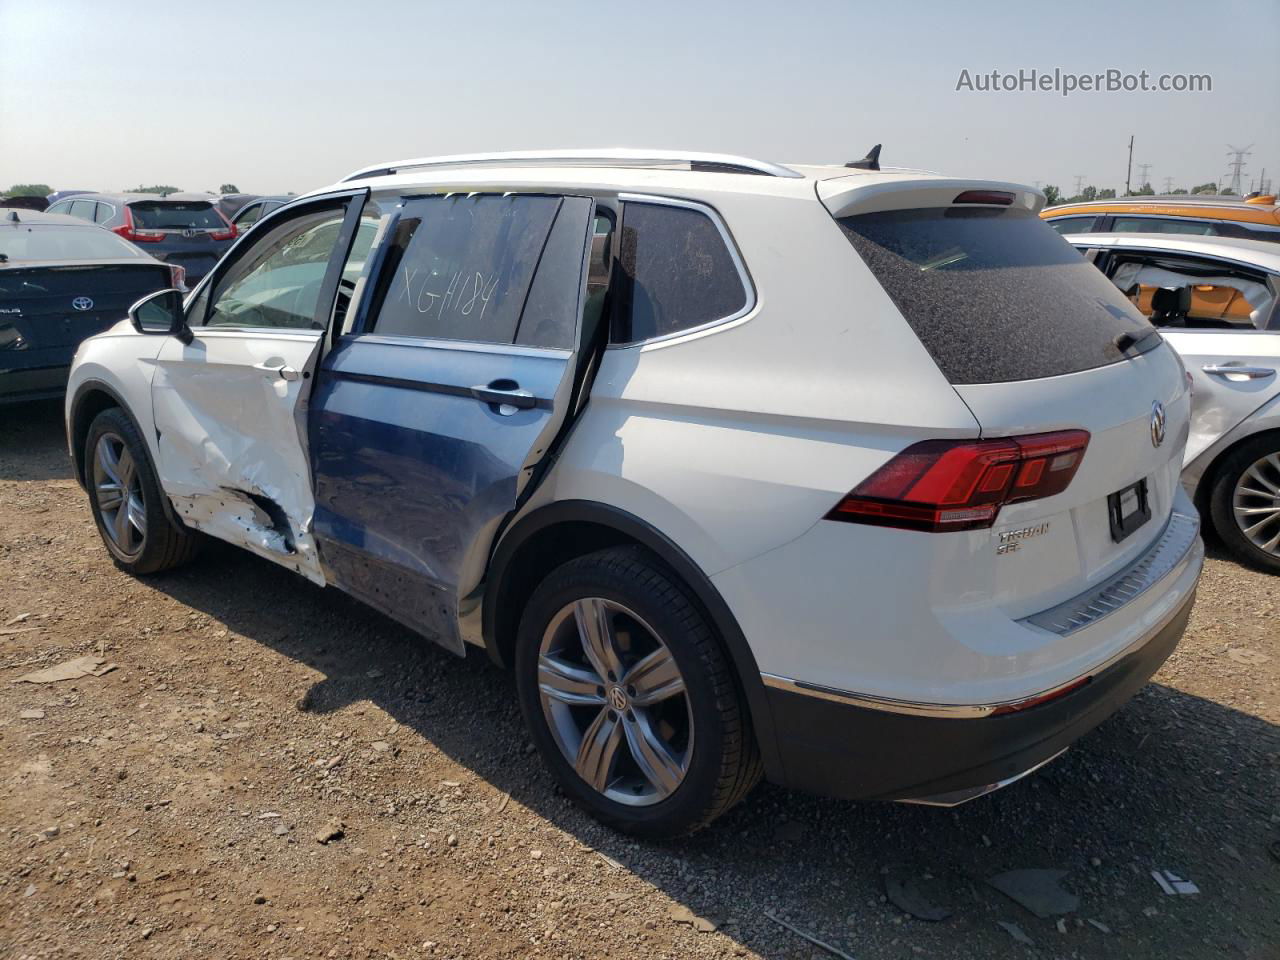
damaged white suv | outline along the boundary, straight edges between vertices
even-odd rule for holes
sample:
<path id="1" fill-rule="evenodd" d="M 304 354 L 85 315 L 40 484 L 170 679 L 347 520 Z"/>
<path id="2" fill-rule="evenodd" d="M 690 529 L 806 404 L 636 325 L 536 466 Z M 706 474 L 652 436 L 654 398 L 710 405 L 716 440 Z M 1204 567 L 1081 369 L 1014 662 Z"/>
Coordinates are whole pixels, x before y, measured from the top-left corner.
<path id="1" fill-rule="evenodd" d="M 205 534 L 229 541 L 361 599 L 461 655 L 472 645 L 513 669 L 530 733 L 562 787 L 604 822 L 644 836 L 696 830 L 730 807 L 760 778 L 833 795 L 952 804 L 983 794 L 1047 762 L 1132 696 L 1169 655 L 1185 626 L 1203 559 L 1196 514 L 1178 482 L 1190 410 L 1180 361 L 1121 294 L 1036 216 L 1044 197 L 1026 187 L 880 169 L 874 157 L 843 167 L 783 166 L 721 155 L 573 151 L 413 160 L 370 168 L 276 210 L 247 233 L 185 302 L 175 290 L 136 304 L 130 320 L 83 344 L 74 363 L 66 410 L 70 449 L 107 549 L 124 569 L 149 575 L 188 560 Z"/>

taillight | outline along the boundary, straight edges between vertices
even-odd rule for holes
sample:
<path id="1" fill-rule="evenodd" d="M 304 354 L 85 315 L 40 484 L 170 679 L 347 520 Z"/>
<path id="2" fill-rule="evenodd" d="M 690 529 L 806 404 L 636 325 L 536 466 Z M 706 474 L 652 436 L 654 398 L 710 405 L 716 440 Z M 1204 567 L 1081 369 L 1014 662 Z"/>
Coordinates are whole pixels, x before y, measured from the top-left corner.
<path id="1" fill-rule="evenodd" d="M 186 272 L 185 267 L 173 264 L 168 264 L 171 276 L 171 287 L 184 291 L 187 289 L 186 284 Z"/>
<path id="2" fill-rule="evenodd" d="M 932 440 L 916 443 L 889 460 L 832 508 L 826 519 L 937 532 L 991 527 L 1003 504 L 1052 496 L 1065 491 L 1078 470 L 1091 436 L 1085 430 L 1069 430 L 1028 436 L 983 440 Z"/>
<path id="3" fill-rule="evenodd" d="M 135 243 L 154 243 L 162 241 L 164 237 L 163 231 L 155 230 L 139 229 L 135 227 L 134 221 L 130 210 L 126 206 L 125 211 L 125 223 L 111 229 L 125 239 Z"/>
<path id="4" fill-rule="evenodd" d="M 215 231 L 210 233 L 210 239 L 217 241 L 225 241 L 234 239 L 237 235 L 237 229 L 235 225 L 229 222 L 225 216 L 219 211 L 215 209 L 215 212 L 223 222 L 226 228 L 225 230 Z"/>
<path id="5" fill-rule="evenodd" d="M 957 195 L 953 200 L 953 204 L 974 204 L 1011 205 L 1016 196 L 1012 192 L 988 190 L 968 190 Z"/>

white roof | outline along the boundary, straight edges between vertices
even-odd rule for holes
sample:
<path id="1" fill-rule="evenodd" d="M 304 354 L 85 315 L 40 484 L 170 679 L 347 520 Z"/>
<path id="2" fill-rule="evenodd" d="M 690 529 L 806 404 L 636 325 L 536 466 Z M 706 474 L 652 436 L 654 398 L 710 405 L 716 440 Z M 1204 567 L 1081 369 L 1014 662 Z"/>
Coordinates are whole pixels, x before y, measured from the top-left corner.
<path id="1" fill-rule="evenodd" d="M 1064 237 L 1075 246 L 1088 247 L 1129 248 L 1175 253 L 1197 254 L 1248 264 L 1273 273 L 1280 273 L 1280 243 L 1240 238 L 1158 233 L 1150 234 L 1126 233 L 1095 233 L 1069 234 Z"/>

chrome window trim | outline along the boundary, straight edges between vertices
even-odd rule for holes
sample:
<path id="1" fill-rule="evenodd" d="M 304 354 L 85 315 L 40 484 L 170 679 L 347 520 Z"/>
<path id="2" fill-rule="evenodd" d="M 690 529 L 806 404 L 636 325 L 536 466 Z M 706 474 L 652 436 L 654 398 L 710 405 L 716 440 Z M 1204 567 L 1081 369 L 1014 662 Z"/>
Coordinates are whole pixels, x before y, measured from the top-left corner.
<path id="1" fill-rule="evenodd" d="M 640 340 L 623 343 L 608 342 L 606 350 L 626 350 L 643 348 L 666 343 L 700 334 L 712 329 L 728 325 L 745 318 L 755 310 L 759 299 L 754 283 L 733 237 L 719 212 L 712 206 L 703 202 L 656 194 L 625 193 L 618 193 L 616 198 L 624 204 L 623 219 L 625 224 L 625 204 L 629 202 L 671 206 L 693 210 L 708 217 L 716 228 L 728 252 L 736 270 L 745 295 L 744 305 L 732 314 L 673 332 Z"/>
<path id="2" fill-rule="evenodd" d="M 1121 213 L 1094 214 L 1094 216 L 1109 216 L 1114 220 L 1123 218 L 1138 219 L 1158 219 L 1197 224 L 1201 223 L 1216 224 L 1238 225 L 1247 230 L 1258 232 L 1280 232 L 1280 225 L 1272 225 L 1246 220 L 1237 220 L 1220 217 L 1196 216 L 1130 212 L 1119 212 Z M 1171 236 L 1214 236 L 1211 234 L 1180 234 L 1169 234 Z M 1065 219 L 1069 216 L 1081 216 L 1085 214 L 1070 214 L 1056 217 L 1046 219 Z M 1130 231 L 1116 230 L 1109 230 L 1105 232 L 1122 234 Z M 1223 239 L 1248 239 L 1227 237 Z M 1131 231 L 1139 234 L 1144 231 Z"/>
<path id="3" fill-rule="evenodd" d="M 428 348 L 502 355 L 567 359 L 575 352 L 569 349 L 534 347 L 521 344 L 392 335 L 353 332 L 340 335 L 339 342 L 352 342 L 371 343 L 420 348 Z"/>

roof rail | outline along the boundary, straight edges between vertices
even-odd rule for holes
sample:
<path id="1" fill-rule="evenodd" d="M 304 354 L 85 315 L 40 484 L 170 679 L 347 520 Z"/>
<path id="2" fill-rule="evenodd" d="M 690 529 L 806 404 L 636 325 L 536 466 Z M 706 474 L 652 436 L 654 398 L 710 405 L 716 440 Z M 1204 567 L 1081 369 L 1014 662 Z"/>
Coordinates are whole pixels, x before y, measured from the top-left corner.
<path id="1" fill-rule="evenodd" d="M 657 151 L 625 148 L 575 149 L 464 154 L 420 158 L 375 165 L 359 170 L 344 178 L 343 182 L 379 176 L 387 176 L 410 169 L 451 165 L 548 164 L 621 167 L 650 167 L 669 164 L 686 163 L 695 171 L 751 174 L 799 179 L 803 174 L 782 165 L 732 155 L 678 151 Z"/>

